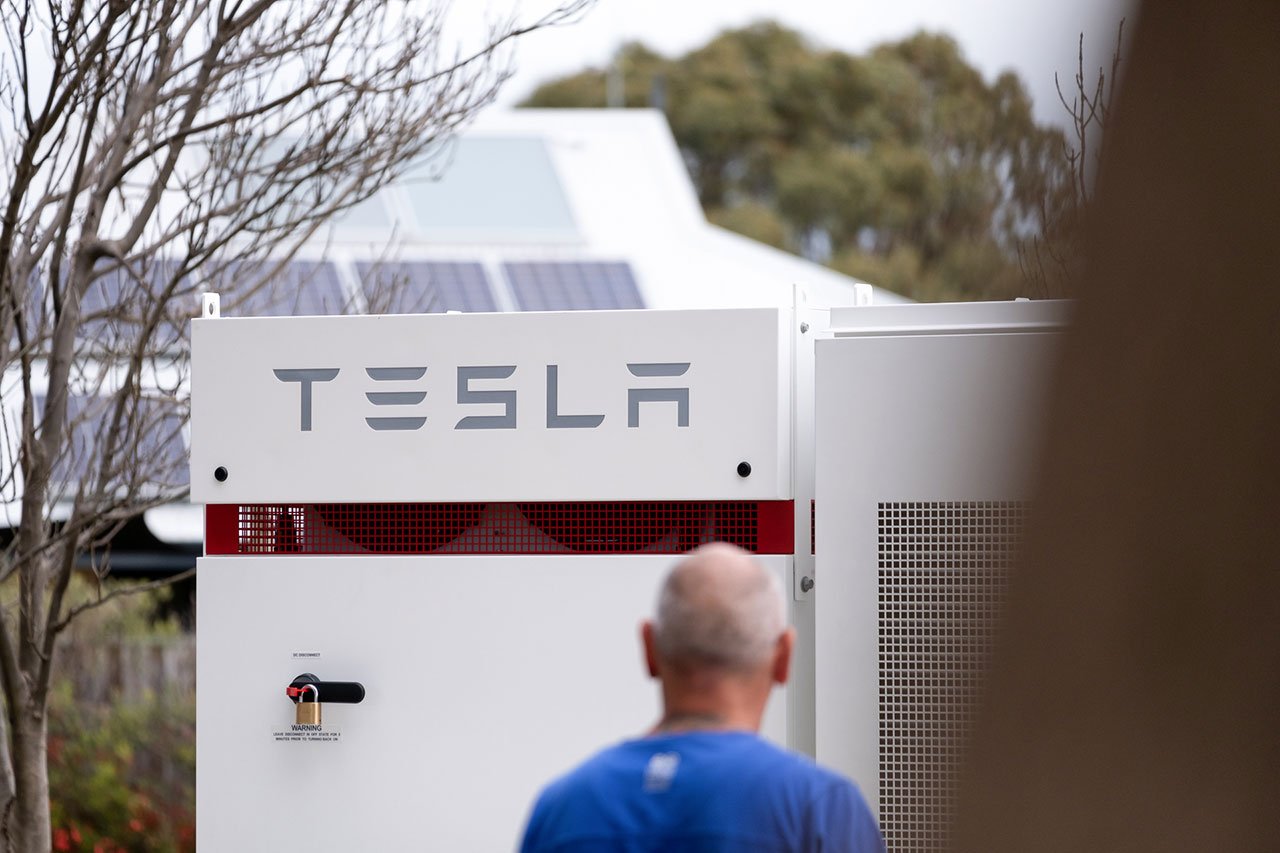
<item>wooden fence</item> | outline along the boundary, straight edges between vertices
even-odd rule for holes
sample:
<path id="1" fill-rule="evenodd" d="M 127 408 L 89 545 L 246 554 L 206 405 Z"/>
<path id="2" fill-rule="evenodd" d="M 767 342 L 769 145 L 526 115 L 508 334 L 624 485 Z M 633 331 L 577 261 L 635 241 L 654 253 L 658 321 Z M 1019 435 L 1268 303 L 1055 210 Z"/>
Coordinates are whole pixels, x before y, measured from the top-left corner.
<path id="1" fill-rule="evenodd" d="M 93 642 L 72 642 L 60 647 L 57 667 L 58 677 L 70 680 L 74 699 L 80 703 L 101 705 L 112 704 L 135 704 L 151 698 L 193 699 L 195 691 L 195 637 L 192 633 L 154 638 L 101 640 Z"/>

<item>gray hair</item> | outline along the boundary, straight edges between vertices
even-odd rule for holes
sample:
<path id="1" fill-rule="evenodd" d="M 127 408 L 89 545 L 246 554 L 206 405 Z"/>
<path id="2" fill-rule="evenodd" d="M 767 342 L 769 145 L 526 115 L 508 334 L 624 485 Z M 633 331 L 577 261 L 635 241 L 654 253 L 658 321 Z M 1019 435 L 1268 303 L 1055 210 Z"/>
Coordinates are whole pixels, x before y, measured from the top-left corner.
<path id="1" fill-rule="evenodd" d="M 672 569 L 662 587 L 653 624 L 658 656 L 672 663 L 747 672 L 767 663 L 785 626 L 785 607 L 778 579 L 747 552 L 734 546 L 718 543 L 698 548 Z"/>

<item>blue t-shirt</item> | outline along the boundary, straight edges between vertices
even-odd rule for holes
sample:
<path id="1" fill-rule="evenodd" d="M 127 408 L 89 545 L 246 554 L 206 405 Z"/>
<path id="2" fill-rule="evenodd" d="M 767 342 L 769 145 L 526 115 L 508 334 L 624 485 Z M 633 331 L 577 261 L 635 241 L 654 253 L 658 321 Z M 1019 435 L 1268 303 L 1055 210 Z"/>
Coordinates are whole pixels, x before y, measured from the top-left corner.
<path id="1" fill-rule="evenodd" d="M 530 817 L 521 848 L 524 853 L 583 853 L 587 851 L 617 851 L 621 853 L 700 851 L 804 851 L 878 853 L 885 847 L 873 816 L 854 785 L 847 779 L 747 732 L 696 731 L 660 735 L 627 741 L 598 754 L 542 791 Z"/>

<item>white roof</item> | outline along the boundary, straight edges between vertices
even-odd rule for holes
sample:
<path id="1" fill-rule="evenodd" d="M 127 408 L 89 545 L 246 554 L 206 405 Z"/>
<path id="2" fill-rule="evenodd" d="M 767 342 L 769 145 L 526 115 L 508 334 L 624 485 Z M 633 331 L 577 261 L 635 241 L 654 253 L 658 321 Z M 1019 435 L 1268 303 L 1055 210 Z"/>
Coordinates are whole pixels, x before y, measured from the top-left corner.
<path id="1" fill-rule="evenodd" d="M 794 284 L 803 288 L 812 307 L 855 305 L 858 280 L 708 223 L 664 116 L 656 110 L 571 110 L 484 112 L 429 169 L 412 170 L 396 184 L 325 231 L 317 245 L 342 268 L 371 257 L 388 257 L 387 243 L 394 238 L 390 256 L 398 260 L 480 261 L 495 289 L 497 309 L 518 309 L 502 266 L 504 262 L 549 261 L 621 261 L 629 264 L 646 307 L 668 309 L 792 305 Z M 879 288 L 871 288 L 872 303 L 887 304 L 911 301 Z"/>

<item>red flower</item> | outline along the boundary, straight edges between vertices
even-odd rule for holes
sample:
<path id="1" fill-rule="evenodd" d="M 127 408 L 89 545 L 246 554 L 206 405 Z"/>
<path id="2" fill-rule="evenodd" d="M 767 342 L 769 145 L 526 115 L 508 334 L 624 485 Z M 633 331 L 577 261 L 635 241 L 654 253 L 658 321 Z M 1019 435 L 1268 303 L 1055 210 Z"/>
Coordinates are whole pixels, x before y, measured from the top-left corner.
<path id="1" fill-rule="evenodd" d="M 70 834 L 64 829 L 59 828 L 53 830 L 53 849 L 62 853 L 71 850 Z"/>

